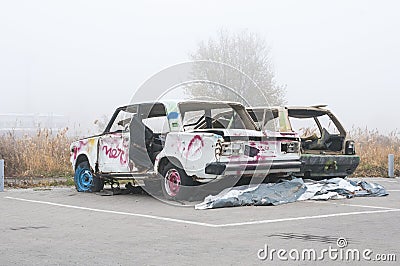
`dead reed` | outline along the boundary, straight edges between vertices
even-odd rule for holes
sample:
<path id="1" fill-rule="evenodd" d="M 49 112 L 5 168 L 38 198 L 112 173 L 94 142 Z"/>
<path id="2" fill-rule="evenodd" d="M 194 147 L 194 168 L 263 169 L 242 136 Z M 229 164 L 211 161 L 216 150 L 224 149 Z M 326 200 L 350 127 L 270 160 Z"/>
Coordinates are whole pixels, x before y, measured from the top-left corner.
<path id="1" fill-rule="evenodd" d="M 382 134 L 377 129 L 373 130 L 357 128 L 353 128 L 349 133 L 349 138 L 355 140 L 356 144 L 356 152 L 362 158 L 359 166 L 353 176 L 383 177 L 387 177 L 388 173 L 388 154 L 394 154 L 395 158 L 395 176 L 400 176 L 400 139 L 397 132 L 395 131 L 388 134 Z"/>
<path id="2" fill-rule="evenodd" d="M 4 159 L 5 163 L 5 175 L 9 177 L 65 177 L 73 175 L 69 159 L 69 146 L 72 140 L 67 135 L 67 128 L 55 134 L 50 129 L 38 129 L 37 133 L 32 136 L 27 135 L 19 136 L 14 132 L 8 132 L 7 134 L 0 136 L 0 158 Z"/>

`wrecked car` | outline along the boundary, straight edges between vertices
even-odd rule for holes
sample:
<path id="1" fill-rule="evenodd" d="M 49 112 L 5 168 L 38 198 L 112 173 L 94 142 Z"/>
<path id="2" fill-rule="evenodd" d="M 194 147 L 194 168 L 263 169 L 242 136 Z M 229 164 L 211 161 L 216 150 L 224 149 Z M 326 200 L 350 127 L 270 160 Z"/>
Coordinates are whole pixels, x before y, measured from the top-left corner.
<path id="1" fill-rule="evenodd" d="M 356 154 L 354 141 L 346 139 L 347 133 L 335 115 L 323 105 L 318 106 L 302 107 L 260 107 L 248 108 L 248 112 L 258 126 L 264 130 L 270 128 L 272 128 L 284 134 L 289 134 L 295 132 L 299 133 L 301 140 L 301 171 L 293 174 L 296 176 L 314 179 L 322 179 L 334 177 L 345 177 L 354 173 L 360 162 L 360 157 Z"/>
<path id="2" fill-rule="evenodd" d="M 240 103 L 201 101 L 161 101 L 159 102 L 133 104 L 117 108 L 102 134 L 82 139 L 71 144 L 71 162 L 75 172 L 74 181 L 78 191 L 96 192 L 102 190 L 105 183 L 118 184 L 118 180 L 160 180 L 159 184 L 165 197 L 169 199 L 185 198 L 185 188 L 220 179 L 224 177 L 251 176 L 265 176 L 273 174 L 287 175 L 291 173 L 300 171 L 300 161 L 299 140 L 291 135 L 280 139 L 268 137 L 258 130 L 245 108 Z"/>

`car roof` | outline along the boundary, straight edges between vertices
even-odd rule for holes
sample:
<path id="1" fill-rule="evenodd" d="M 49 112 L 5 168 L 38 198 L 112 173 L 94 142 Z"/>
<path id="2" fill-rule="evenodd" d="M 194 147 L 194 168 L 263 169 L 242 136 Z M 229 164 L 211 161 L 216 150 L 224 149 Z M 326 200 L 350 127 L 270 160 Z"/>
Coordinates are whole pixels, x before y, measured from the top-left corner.
<path id="1" fill-rule="evenodd" d="M 132 106 L 138 105 L 157 104 L 163 104 L 167 106 L 173 105 L 186 104 L 191 104 L 189 103 L 196 104 L 220 104 L 233 105 L 237 105 L 242 106 L 242 104 L 238 102 L 220 101 L 215 101 L 195 100 L 184 100 L 180 99 L 182 100 L 163 100 L 151 101 L 135 102 L 128 105 L 126 105 L 118 107 L 118 109 L 123 109 Z"/>
<path id="2" fill-rule="evenodd" d="M 259 112 L 263 110 L 276 110 L 287 109 L 289 113 L 290 116 L 294 117 L 303 118 L 308 117 L 321 116 L 327 114 L 331 114 L 330 110 L 326 109 L 327 105 L 315 105 L 311 106 L 267 106 L 255 107 L 251 107 L 245 108 L 248 110 L 254 112 Z M 311 116 L 309 115 L 312 114 Z"/>

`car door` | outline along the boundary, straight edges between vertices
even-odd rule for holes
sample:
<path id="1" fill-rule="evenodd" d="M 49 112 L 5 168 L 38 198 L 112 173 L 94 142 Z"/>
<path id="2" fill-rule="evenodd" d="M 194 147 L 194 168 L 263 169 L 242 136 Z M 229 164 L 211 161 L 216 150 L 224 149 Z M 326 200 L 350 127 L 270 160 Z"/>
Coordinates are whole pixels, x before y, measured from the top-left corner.
<path id="1" fill-rule="evenodd" d="M 103 173 L 126 173 L 130 172 L 129 161 L 129 142 L 130 144 L 129 125 L 135 112 L 135 108 L 131 107 L 119 108 L 114 114 L 104 134 L 99 138 L 98 153 L 98 161 L 99 171 Z"/>

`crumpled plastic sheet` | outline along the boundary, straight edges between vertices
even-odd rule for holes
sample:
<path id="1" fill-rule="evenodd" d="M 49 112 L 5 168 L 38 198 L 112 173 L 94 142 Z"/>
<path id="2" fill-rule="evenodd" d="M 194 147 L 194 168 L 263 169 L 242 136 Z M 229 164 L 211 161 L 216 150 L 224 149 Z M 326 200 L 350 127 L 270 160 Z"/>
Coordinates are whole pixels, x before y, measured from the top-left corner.
<path id="1" fill-rule="evenodd" d="M 305 180 L 298 178 L 294 178 L 290 180 L 285 180 L 279 183 L 273 183 L 242 186 L 225 189 L 215 196 L 211 195 L 206 197 L 203 202 L 195 205 L 195 209 L 201 210 L 227 207 L 248 206 L 256 206 L 277 205 L 289 203 L 297 201 L 312 200 L 321 200 L 340 199 L 358 197 L 378 197 L 388 195 L 384 187 L 376 183 L 371 183 L 364 181 L 356 182 L 348 179 L 336 178 L 321 181 Z"/>
<path id="2" fill-rule="evenodd" d="M 338 199 L 358 197 L 375 197 L 384 196 L 388 195 L 384 187 L 376 183 L 372 183 L 364 181 L 358 181 L 358 182 L 346 179 L 338 178 L 334 178 L 320 181 L 305 180 L 305 184 L 307 187 L 307 191 L 297 200 L 321 200 Z"/>

